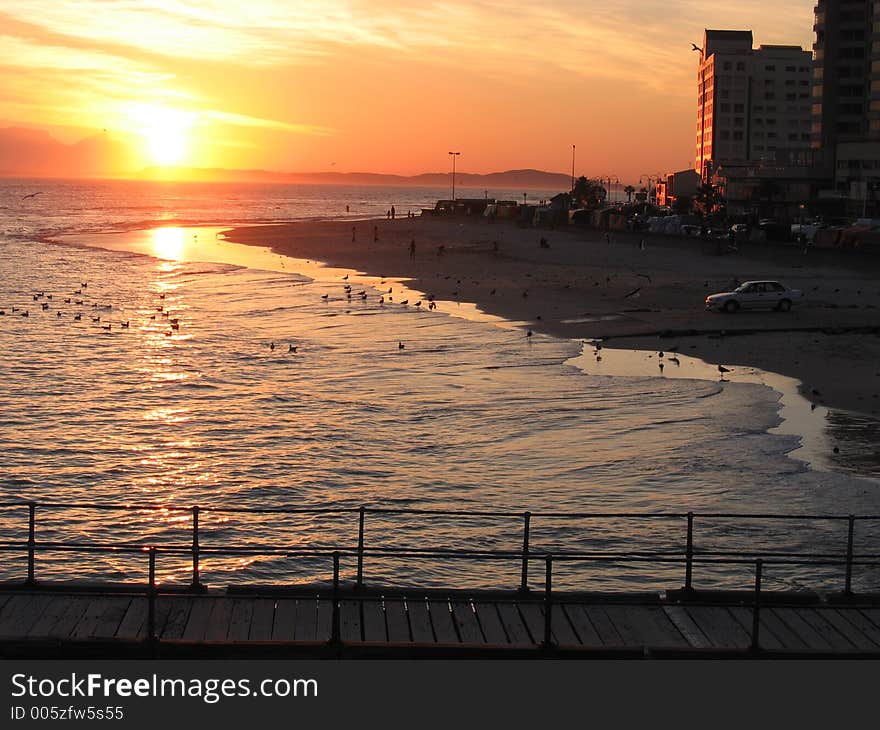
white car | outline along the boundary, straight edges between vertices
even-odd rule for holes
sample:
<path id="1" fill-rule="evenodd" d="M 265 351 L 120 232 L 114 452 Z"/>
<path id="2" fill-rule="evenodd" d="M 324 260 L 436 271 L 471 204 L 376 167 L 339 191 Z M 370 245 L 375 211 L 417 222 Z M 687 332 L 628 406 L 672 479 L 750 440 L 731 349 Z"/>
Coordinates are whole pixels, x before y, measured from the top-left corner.
<path id="1" fill-rule="evenodd" d="M 768 308 L 784 311 L 789 311 L 794 304 L 803 298 L 803 293 L 796 289 L 791 289 L 776 281 L 747 281 L 733 291 L 714 294 L 707 297 L 705 301 L 706 309 L 732 313 L 741 309 Z"/>

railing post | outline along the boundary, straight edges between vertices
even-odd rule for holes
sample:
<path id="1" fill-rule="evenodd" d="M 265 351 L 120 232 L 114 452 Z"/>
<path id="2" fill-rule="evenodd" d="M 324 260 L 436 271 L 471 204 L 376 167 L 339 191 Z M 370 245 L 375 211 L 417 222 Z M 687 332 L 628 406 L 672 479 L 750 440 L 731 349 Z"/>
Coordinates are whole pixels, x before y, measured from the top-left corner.
<path id="1" fill-rule="evenodd" d="M 855 519 L 854 515 L 849 515 L 848 520 L 848 532 L 846 557 L 845 594 L 850 595 L 852 592 L 852 568 L 854 549 L 854 531 Z"/>
<path id="2" fill-rule="evenodd" d="M 200 509 L 197 505 L 192 507 L 192 587 L 196 589 L 200 588 L 199 548 L 199 517 Z"/>
<path id="3" fill-rule="evenodd" d="M 755 581 L 752 630 L 751 643 L 751 649 L 755 651 L 759 649 L 760 611 L 760 603 L 763 562 L 760 558 L 755 561 Z"/>
<path id="4" fill-rule="evenodd" d="M 363 586 L 363 571 L 364 549 L 365 506 L 361 506 L 359 510 L 358 550 L 357 561 L 357 569 L 356 586 L 359 588 Z"/>
<path id="5" fill-rule="evenodd" d="M 155 628 L 156 590 L 156 577 L 155 573 L 156 567 L 156 547 L 149 547 L 149 554 L 148 603 L 147 638 L 148 643 L 153 646 L 156 640 Z"/>
<path id="6" fill-rule="evenodd" d="M 693 556 L 693 526 L 694 516 L 693 512 L 687 512 L 687 519 L 686 554 L 686 563 L 685 590 L 689 592 L 692 590 Z"/>
<path id="7" fill-rule="evenodd" d="M 28 503 L 29 511 L 28 553 L 28 560 L 27 571 L 28 571 L 27 584 L 35 584 L 35 521 L 36 503 L 32 501 Z"/>
<path id="8" fill-rule="evenodd" d="M 524 522 L 523 531 L 522 565 L 521 572 L 521 582 L 520 591 L 525 592 L 529 591 L 528 584 L 529 543 L 530 535 L 530 523 L 531 513 L 527 511 L 523 515 Z"/>
<path id="9" fill-rule="evenodd" d="M 552 555 L 548 554 L 545 558 L 545 622 L 544 631 L 543 648 L 550 648 L 552 644 Z"/>
<path id="10" fill-rule="evenodd" d="M 338 551 L 333 551 L 333 589 L 332 593 L 333 607 L 332 616 L 331 643 L 337 646 L 340 642 L 340 617 L 339 594 L 339 561 L 340 555 Z"/>

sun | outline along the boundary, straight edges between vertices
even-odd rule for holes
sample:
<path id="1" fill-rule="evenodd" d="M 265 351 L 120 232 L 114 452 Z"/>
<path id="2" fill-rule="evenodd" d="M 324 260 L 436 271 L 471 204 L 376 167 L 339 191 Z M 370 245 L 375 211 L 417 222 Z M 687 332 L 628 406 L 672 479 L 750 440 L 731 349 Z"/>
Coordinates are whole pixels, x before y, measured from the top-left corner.
<path id="1" fill-rule="evenodd" d="M 194 123 L 194 114 L 164 106 L 140 104 L 131 108 L 129 112 L 137 132 L 143 138 L 145 154 L 154 164 L 162 166 L 176 165 L 185 161 L 189 155 L 190 131 Z"/>

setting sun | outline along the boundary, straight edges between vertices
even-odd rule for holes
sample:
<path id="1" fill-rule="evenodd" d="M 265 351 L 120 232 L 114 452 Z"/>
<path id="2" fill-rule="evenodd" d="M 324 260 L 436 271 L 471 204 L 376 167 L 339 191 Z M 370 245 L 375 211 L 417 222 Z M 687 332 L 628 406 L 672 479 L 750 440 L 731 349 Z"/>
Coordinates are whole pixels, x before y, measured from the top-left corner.
<path id="1" fill-rule="evenodd" d="M 134 106 L 128 111 L 138 134 L 142 136 L 145 142 L 145 154 L 154 163 L 160 165 L 175 165 L 186 161 L 189 151 L 189 134 L 194 122 L 194 115 L 177 109 L 161 106 L 139 104 Z"/>

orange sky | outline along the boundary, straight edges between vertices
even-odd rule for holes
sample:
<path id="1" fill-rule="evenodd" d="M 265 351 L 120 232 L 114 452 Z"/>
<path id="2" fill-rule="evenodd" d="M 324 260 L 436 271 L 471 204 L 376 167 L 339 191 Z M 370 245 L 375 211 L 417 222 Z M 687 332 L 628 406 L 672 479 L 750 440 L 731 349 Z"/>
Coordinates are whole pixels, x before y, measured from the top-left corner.
<path id="1" fill-rule="evenodd" d="M 796 44 L 811 47 L 813 0 L 743 0 L 727 7 L 699 0 L 619 0 L 613 3 L 553 0 L 523 6 L 499 0 L 392 1 L 388 0 L 67 0 L 0 0 L 0 126 L 41 127 L 68 144 L 106 129 L 109 137 L 127 143 L 133 154 L 120 164 L 129 170 L 155 164 L 304 171 L 368 171 L 407 174 L 448 169 L 448 150 L 462 151 L 456 168 L 471 173 L 530 167 L 561 172 L 570 171 L 572 143 L 577 145 L 577 174 L 619 176 L 623 181 L 693 165 L 696 54 L 689 49 L 706 27 L 753 30 L 756 44 Z"/>

